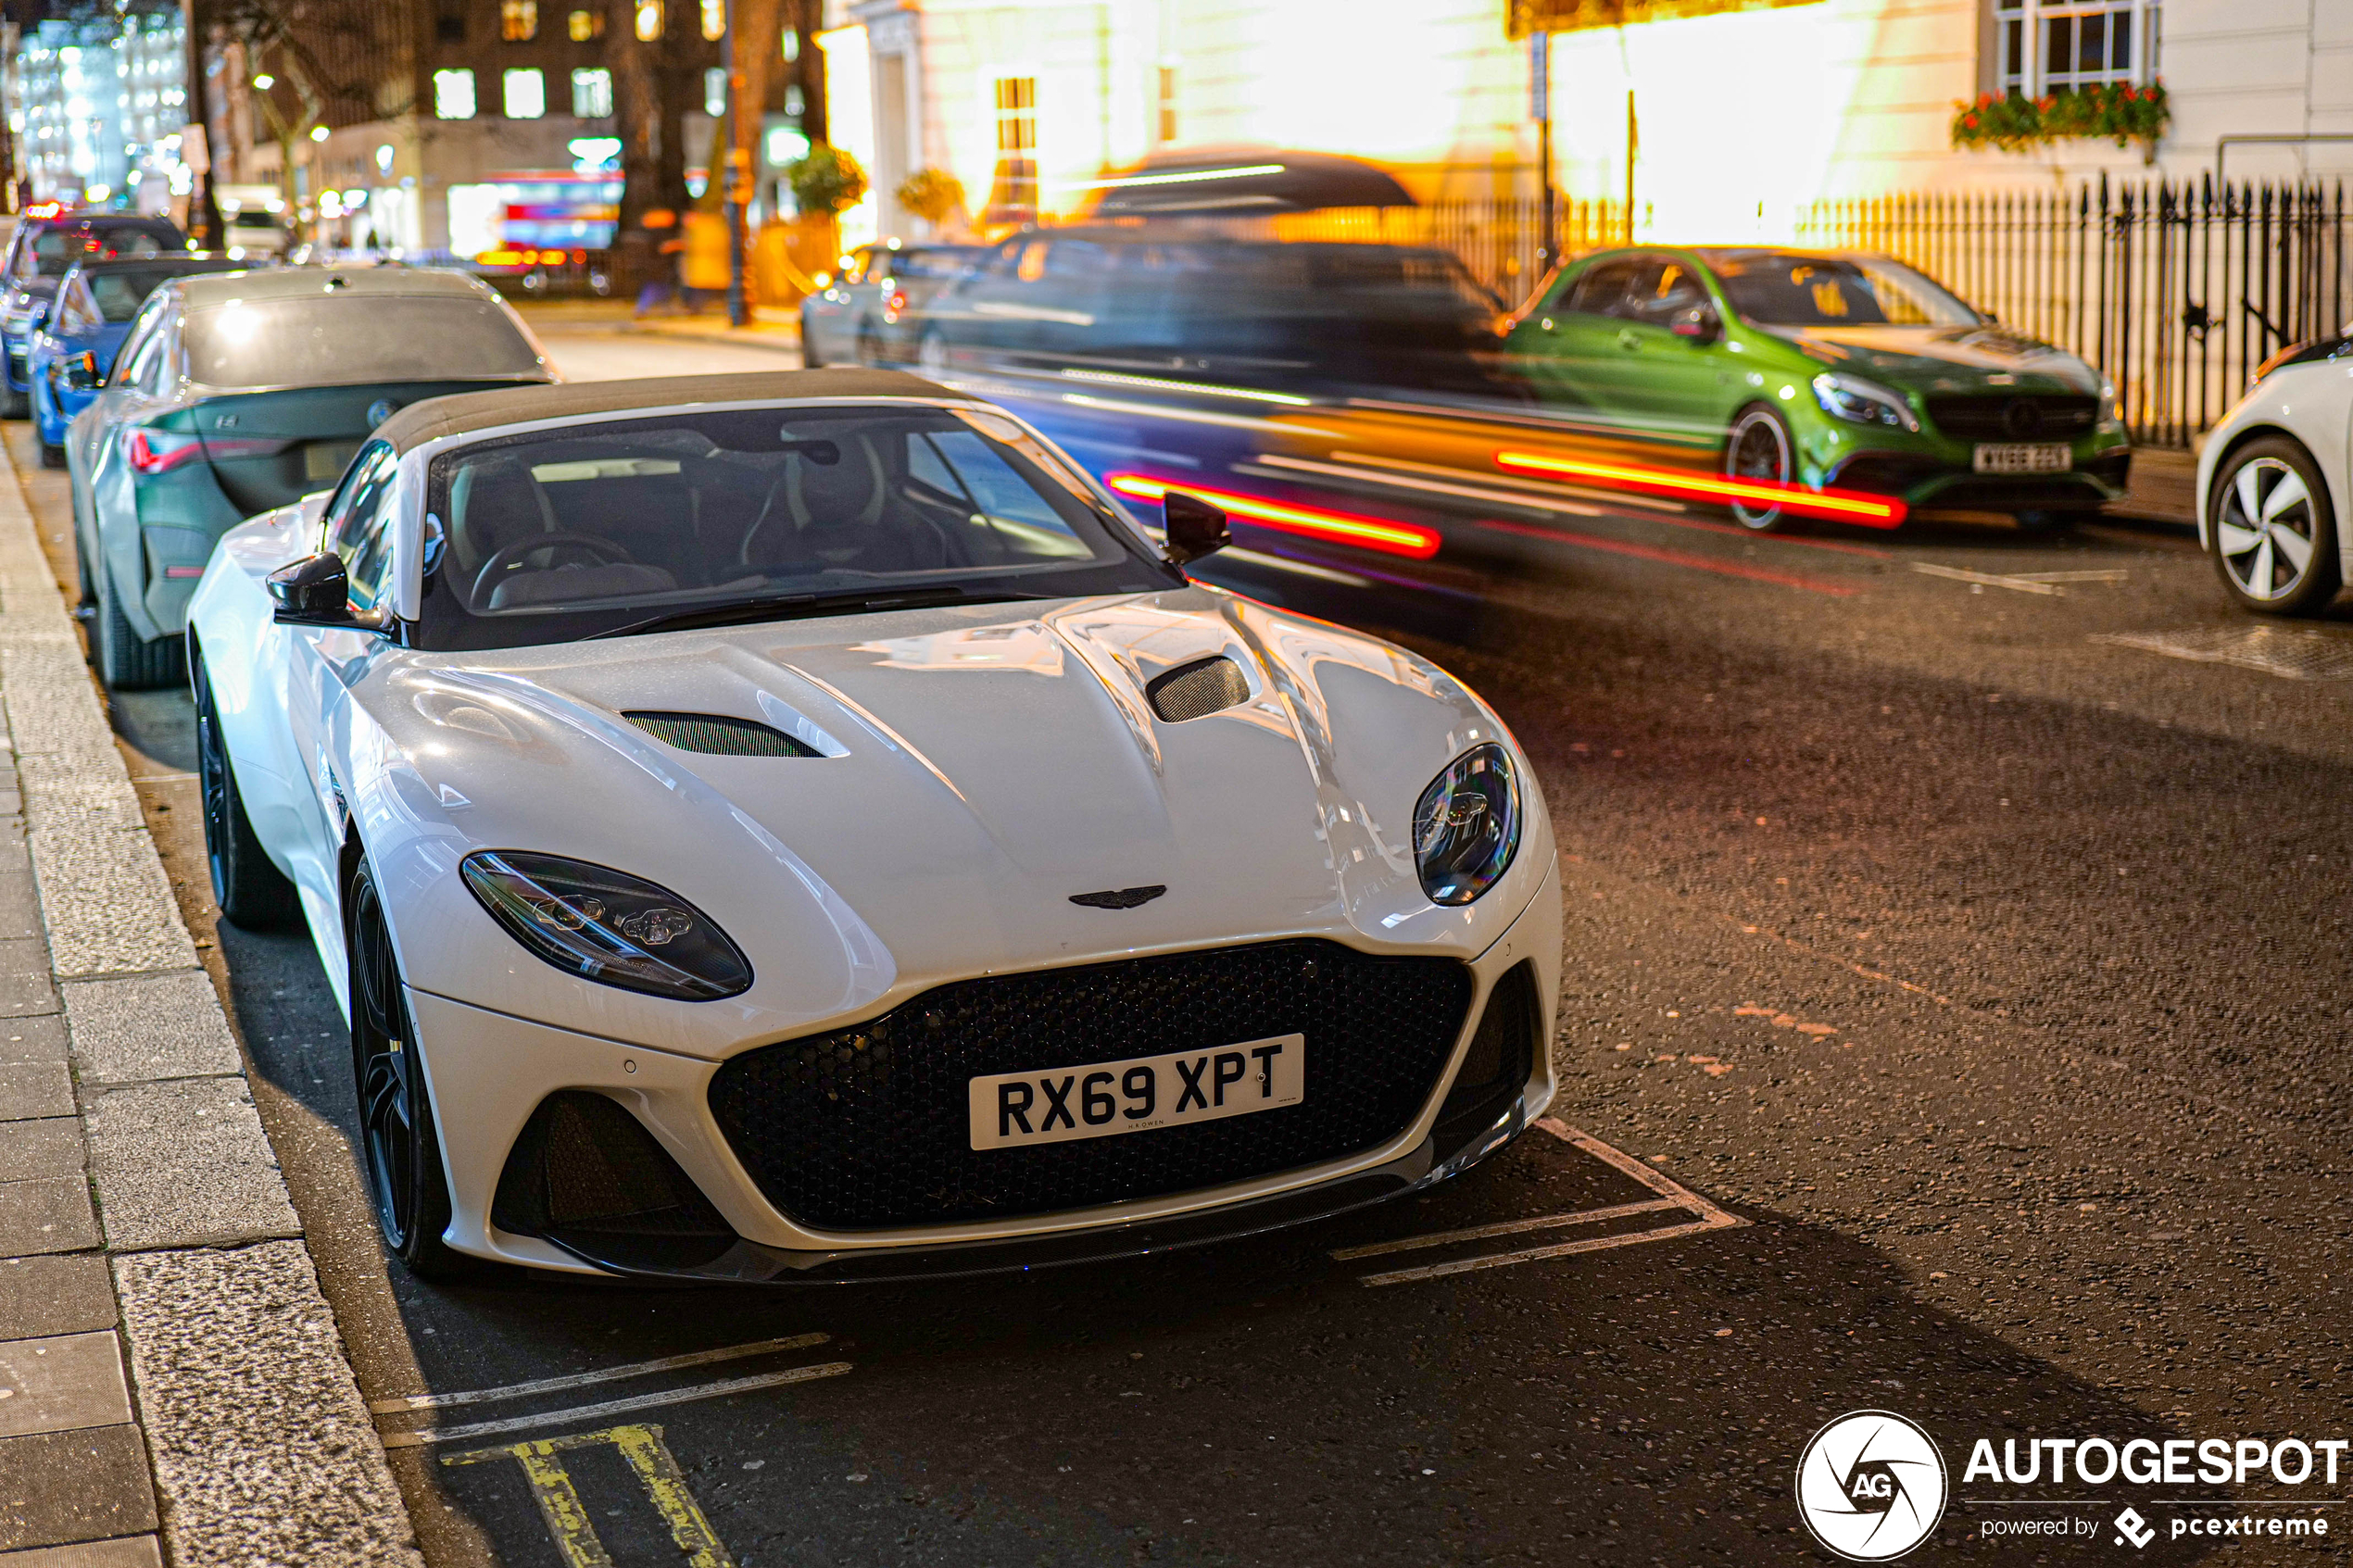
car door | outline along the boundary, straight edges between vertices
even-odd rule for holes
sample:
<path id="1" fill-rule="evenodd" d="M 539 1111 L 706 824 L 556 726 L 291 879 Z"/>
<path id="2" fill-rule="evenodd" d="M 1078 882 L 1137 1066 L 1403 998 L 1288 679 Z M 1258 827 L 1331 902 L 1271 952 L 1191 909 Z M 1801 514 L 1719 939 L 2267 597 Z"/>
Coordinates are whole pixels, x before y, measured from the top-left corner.
<path id="1" fill-rule="evenodd" d="M 1708 290 L 1692 262 L 1668 254 L 1642 257 L 1624 295 L 1615 340 L 1618 354 L 1614 379 L 1618 404 L 1643 433 L 1681 445 L 1713 445 L 1721 439 L 1726 419 L 1715 416 L 1721 325 Z"/>
<path id="2" fill-rule="evenodd" d="M 287 718 L 296 750 L 311 786 L 303 798 L 308 833 L 323 868 L 331 868 L 344 834 L 348 809 L 334 737 L 344 723 L 348 690 L 389 645 L 377 632 L 359 628 L 285 626 L 288 687 Z M 350 581 L 353 608 L 366 610 L 391 600 L 393 508 L 388 505 L 397 470 L 397 455 L 388 442 L 371 442 L 347 470 L 321 520 L 320 547 L 342 557 Z"/>
<path id="3" fill-rule="evenodd" d="M 170 301 L 159 295 L 144 307 L 83 424 L 86 526 L 85 559 L 94 564 L 109 560 L 115 569 L 117 585 L 132 602 L 145 596 L 144 572 L 139 570 L 139 533 L 133 474 L 128 445 L 130 423 L 160 407 L 169 378 Z"/>
<path id="4" fill-rule="evenodd" d="M 1586 420 L 1614 428 L 1624 421 L 1617 402 L 1617 377 L 1624 351 L 1615 340 L 1625 314 L 1625 298 L 1641 263 L 1638 257 L 1613 256 L 1599 258 L 1563 283 L 1554 300 L 1538 308 L 1532 329 L 1521 327 L 1523 369 L 1540 397 L 1574 420 Z"/>

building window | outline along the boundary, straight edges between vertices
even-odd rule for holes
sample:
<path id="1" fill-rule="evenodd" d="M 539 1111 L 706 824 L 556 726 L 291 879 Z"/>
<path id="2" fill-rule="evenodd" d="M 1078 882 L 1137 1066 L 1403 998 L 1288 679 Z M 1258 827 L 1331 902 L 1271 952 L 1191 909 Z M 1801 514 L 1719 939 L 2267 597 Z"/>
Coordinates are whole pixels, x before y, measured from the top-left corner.
<path id="1" fill-rule="evenodd" d="M 611 75 L 607 69 L 574 69 L 571 73 L 573 115 L 580 119 L 602 119 L 611 117 L 614 112 Z"/>
<path id="2" fill-rule="evenodd" d="M 635 10 L 635 32 L 640 42 L 655 42 L 664 34 L 666 22 L 663 0 L 636 0 Z"/>
<path id="3" fill-rule="evenodd" d="M 434 74 L 434 98 L 435 118 L 453 120 L 472 119 L 477 111 L 474 75 L 471 69 L 437 69 Z"/>
<path id="4" fill-rule="evenodd" d="M 2156 79 L 2160 6 L 2150 0 L 1995 0 L 1996 91 L 2032 97 L 2097 84 L 2117 83 L 2145 84 Z"/>
<path id="5" fill-rule="evenodd" d="M 503 73 L 503 103 L 505 117 L 510 119 L 535 119 L 544 117 L 546 110 L 543 71 L 534 68 L 506 69 Z"/>
<path id="6" fill-rule="evenodd" d="M 1164 143 L 1174 142 L 1178 138 L 1176 107 L 1177 72 L 1174 66 L 1161 66 L 1157 71 L 1157 113 L 1156 140 Z"/>
<path id="7" fill-rule="evenodd" d="M 1024 222 L 1035 218 L 1038 201 L 1036 78 L 997 78 L 994 84 L 997 157 L 989 200 L 984 214 L 984 220 L 992 223 Z"/>
<path id="8" fill-rule="evenodd" d="M 603 37 L 605 32 L 605 16 L 603 10 L 575 9 L 568 13 L 568 36 L 574 42 L 591 42 Z"/>
<path id="9" fill-rule="evenodd" d="M 463 43 L 467 35 L 467 25 L 463 0 L 442 0 L 436 18 L 436 40 L 445 43 Z"/>
<path id="10" fill-rule="evenodd" d="M 501 0 L 500 14 L 501 38 L 508 42 L 526 42 L 536 38 L 538 29 L 537 0 Z"/>
<path id="11" fill-rule="evenodd" d="M 728 91 L 727 72 L 722 68 L 710 68 L 703 72 L 704 113 L 714 119 L 722 118 L 726 114 Z"/>
<path id="12" fill-rule="evenodd" d="M 700 27 L 703 39 L 715 42 L 724 36 L 726 29 L 727 0 L 700 0 Z"/>

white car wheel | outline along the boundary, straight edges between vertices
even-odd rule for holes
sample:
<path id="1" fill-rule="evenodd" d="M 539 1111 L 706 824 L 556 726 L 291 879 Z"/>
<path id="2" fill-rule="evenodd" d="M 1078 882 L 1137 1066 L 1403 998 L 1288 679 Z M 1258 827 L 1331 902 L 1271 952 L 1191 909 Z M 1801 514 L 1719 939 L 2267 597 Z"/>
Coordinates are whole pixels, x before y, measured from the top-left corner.
<path id="1" fill-rule="evenodd" d="M 2214 483 L 2209 500 L 2213 547 L 2218 570 L 2227 589 L 2243 607 L 2263 613 L 2294 614 L 2317 609 L 2334 597 L 2341 583 L 2335 527 L 2327 490 L 2310 456 L 2297 444 L 2281 437 L 2257 441 L 2233 456 Z"/>

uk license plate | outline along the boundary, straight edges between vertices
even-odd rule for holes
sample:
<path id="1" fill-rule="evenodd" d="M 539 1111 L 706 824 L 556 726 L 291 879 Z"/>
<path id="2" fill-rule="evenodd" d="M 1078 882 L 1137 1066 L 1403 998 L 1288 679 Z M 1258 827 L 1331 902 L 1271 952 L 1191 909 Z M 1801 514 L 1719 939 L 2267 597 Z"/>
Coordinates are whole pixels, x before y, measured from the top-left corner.
<path id="1" fill-rule="evenodd" d="M 2071 448 L 2065 443 L 1986 443 L 1974 446 L 1973 470 L 1982 473 L 2036 473 L 2066 471 L 2071 468 Z"/>
<path id="2" fill-rule="evenodd" d="M 1117 1135 L 1249 1114 L 1302 1102 L 1304 1035 L 1294 1034 L 1214 1047 L 1067 1068 L 976 1077 L 968 1081 L 969 1143 L 979 1150 Z"/>

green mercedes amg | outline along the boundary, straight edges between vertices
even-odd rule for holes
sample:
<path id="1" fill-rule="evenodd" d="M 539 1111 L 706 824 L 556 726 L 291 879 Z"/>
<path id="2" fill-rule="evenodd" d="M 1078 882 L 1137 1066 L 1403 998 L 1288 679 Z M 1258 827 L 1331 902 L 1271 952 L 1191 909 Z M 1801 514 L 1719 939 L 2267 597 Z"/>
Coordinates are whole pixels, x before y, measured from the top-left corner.
<path id="1" fill-rule="evenodd" d="M 2009 513 L 2026 525 L 2058 525 L 2123 494 L 2132 454 L 2110 385 L 2082 359 L 1999 325 L 1912 268 L 1880 255 L 1775 248 L 1635 248 L 1598 252 L 1565 266 L 1516 318 L 1506 343 L 1548 412 L 1577 428 L 1705 454 L 1733 476 L 1901 497 L 1908 508 Z M 1735 520 L 1760 533 L 1780 526 L 1787 513 L 1774 505 L 1735 504 Z"/>

